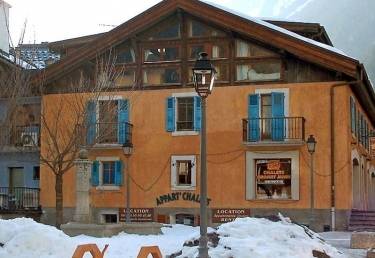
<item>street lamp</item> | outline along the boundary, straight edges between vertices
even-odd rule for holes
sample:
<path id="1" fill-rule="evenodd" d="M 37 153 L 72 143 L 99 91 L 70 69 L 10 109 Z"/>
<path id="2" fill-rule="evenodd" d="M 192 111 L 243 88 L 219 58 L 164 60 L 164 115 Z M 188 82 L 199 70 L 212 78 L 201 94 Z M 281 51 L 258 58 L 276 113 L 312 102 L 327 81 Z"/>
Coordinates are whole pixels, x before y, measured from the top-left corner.
<path id="1" fill-rule="evenodd" d="M 314 174 L 313 159 L 313 155 L 315 151 L 315 148 L 317 143 L 313 135 L 310 135 L 307 141 L 307 147 L 308 151 L 310 154 L 310 192 L 311 190 L 310 196 L 311 200 L 310 201 L 310 229 L 312 228 L 313 220 L 314 199 Z"/>
<path id="2" fill-rule="evenodd" d="M 201 106 L 201 123 L 200 146 L 200 151 L 201 163 L 200 170 L 201 174 L 200 179 L 200 228 L 199 251 L 198 258 L 208 258 L 208 252 L 207 223 L 207 182 L 206 149 L 206 99 L 211 92 L 212 91 L 215 79 L 216 71 L 208 58 L 207 53 L 201 53 L 199 58 L 196 62 L 193 68 L 193 80 L 196 92 L 200 96 Z"/>
<path id="3" fill-rule="evenodd" d="M 130 160 L 129 158 L 131 154 L 132 156 L 133 150 L 133 146 L 131 142 L 128 141 L 124 143 L 122 148 L 123 150 L 124 155 L 126 156 L 127 161 L 125 165 L 124 166 L 126 173 L 126 209 L 125 213 L 126 217 L 126 223 L 131 223 L 130 204 Z"/>

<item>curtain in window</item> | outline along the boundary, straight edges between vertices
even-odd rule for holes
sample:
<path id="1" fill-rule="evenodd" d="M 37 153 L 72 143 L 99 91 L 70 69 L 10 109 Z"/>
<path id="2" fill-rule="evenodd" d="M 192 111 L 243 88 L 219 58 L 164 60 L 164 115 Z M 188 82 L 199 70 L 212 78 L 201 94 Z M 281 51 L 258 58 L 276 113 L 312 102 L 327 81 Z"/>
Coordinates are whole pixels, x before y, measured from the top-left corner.
<path id="1" fill-rule="evenodd" d="M 236 46 L 236 56 L 239 57 L 249 57 L 250 55 L 250 53 L 249 44 L 244 41 L 238 40 L 237 39 Z"/>

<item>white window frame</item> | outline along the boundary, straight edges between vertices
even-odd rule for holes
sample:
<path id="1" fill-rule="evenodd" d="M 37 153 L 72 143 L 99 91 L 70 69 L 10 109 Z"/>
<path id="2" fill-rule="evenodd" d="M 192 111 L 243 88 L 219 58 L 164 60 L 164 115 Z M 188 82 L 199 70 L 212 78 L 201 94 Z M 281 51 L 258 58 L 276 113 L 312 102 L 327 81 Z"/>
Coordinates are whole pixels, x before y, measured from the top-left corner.
<path id="1" fill-rule="evenodd" d="M 171 189 L 174 190 L 195 190 L 196 188 L 196 170 L 197 164 L 195 155 L 186 155 L 182 156 L 178 155 L 175 155 L 171 157 Z M 177 182 L 177 169 L 176 162 L 180 160 L 188 160 L 192 162 L 191 175 L 191 185 L 178 185 Z"/>
<path id="2" fill-rule="evenodd" d="M 175 100 L 176 105 L 175 106 L 175 120 L 175 131 L 172 132 L 172 136 L 184 136 L 195 135 L 199 135 L 199 132 L 193 130 L 187 131 L 177 131 L 177 127 L 178 109 L 178 98 L 191 97 L 195 97 L 199 95 L 195 92 L 186 92 L 184 93 L 173 93 L 172 96 Z M 193 112 L 195 112 L 195 105 L 193 108 Z M 193 115 L 195 115 L 194 113 Z"/>
<path id="3" fill-rule="evenodd" d="M 257 200 L 268 201 L 267 199 L 256 199 L 256 181 L 255 160 L 260 159 L 291 159 L 292 164 L 291 165 L 291 199 L 269 199 L 269 201 L 287 201 L 293 200 L 298 201 L 300 198 L 300 186 L 299 155 L 299 151 L 272 152 L 267 152 L 261 153 L 247 151 L 246 154 L 246 200 Z"/>
<path id="4" fill-rule="evenodd" d="M 106 161 L 110 162 L 114 161 L 118 161 L 121 159 L 118 157 L 97 157 L 96 160 L 99 161 L 99 185 L 95 188 L 98 190 L 112 191 L 116 191 L 120 190 L 120 187 L 115 185 L 103 185 L 103 162 L 107 162 Z"/>
<path id="5" fill-rule="evenodd" d="M 111 209 L 104 209 L 106 210 L 101 210 L 99 214 L 99 222 L 102 224 L 112 224 L 110 223 L 106 223 L 105 220 L 105 215 L 116 215 L 117 217 L 117 222 L 118 224 L 120 219 L 119 214 L 119 212 L 115 210 Z"/>

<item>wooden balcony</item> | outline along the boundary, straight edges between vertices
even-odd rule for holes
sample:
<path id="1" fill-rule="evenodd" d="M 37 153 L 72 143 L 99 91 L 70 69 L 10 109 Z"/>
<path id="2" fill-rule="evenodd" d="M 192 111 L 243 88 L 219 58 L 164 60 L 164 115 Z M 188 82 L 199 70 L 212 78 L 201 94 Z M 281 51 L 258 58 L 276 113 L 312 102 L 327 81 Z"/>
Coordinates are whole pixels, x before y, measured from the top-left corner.
<path id="1" fill-rule="evenodd" d="M 294 146 L 303 145 L 305 140 L 305 118 L 301 117 L 281 117 L 277 118 L 261 118 L 243 119 L 243 141 L 245 145 L 250 146 L 273 146 L 277 145 L 288 146 Z"/>

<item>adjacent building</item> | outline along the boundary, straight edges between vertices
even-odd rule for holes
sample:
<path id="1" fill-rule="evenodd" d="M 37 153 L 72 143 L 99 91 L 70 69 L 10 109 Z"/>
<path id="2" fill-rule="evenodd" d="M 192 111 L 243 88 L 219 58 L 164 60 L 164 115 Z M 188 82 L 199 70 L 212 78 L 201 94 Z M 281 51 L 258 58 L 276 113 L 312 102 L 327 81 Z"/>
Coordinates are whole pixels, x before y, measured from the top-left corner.
<path id="1" fill-rule="evenodd" d="M 92 167 L 90 198 L 92 222 L 111 223 L 124 220 L 123 211 L 129 199 L 134 221 L 146 220 L 194 225 L 199 224 L 200 103 L 192 83 L 191 69 L 200 52 L 204 51 L 208 53 L 218 73 L 213 93 L 209 96 L 207 114 L 209 223 L 214 224 L 224 222 L 240 214 L 255 216 L 275 215 L 279 212 L 302 224 L 310 224 L 310 207 L 313 205 L 313 223 L 316 230 L 349 229 L 351 210 L 374 210 L 375 170 L 370 141 L 375 124 L 375 94 L 362 64 L 333 47 L 323 27 L 317 24 L 298 23 L 278 21 L 264 21 L 240 15 L 229 10 L 196 0 L 165 0 L 113 30 L 97 37 L 49 67 L 44 72 L 47 91 L 42 100 L 48 108 L 45 114 L 54 115 L 53 105 L 64 96 L 82 95 L 87 99 L 86 134 L 81 148 L 88 149 Z M 94 102 L 87 93 L 76 93 L 66 86 L 76 83 L 82 74 L 88 74 L 93 85 L 101 76 L 93 76 L 95 57 L 116 52 L 116 67 L 125 71 L 122 76 L 114 81 L 111 89 Z M 55 204 L 54 176 L 47 166 L 42 166 L 40 175 L 41 201 L 45 223 L 53 223 Z M 75 167 L 65 174 L 63 191 L 65 221 L 71 220 L 75 206 Z M 314 135 L 317 141 L 313 169 L 314 185 L 310 188 L 310 155 L 305 144 L 309 135 Z M 61 113 L 62 119 L 69 119 L 72 114 L 70 105 L 66 105 Z M 49 150 L 44 144 L 44 132 L 41 128 L 41 154 Z M 109 123 L 112 131 L 103 137 L 98 137 Z M 115 112 L 106 110 L 106 106 L 114 107 Z M 131 153 L 124 151 L 125 147 L 134 149 Z M 316 201 L 310 204 L 311 193 Z"/>

